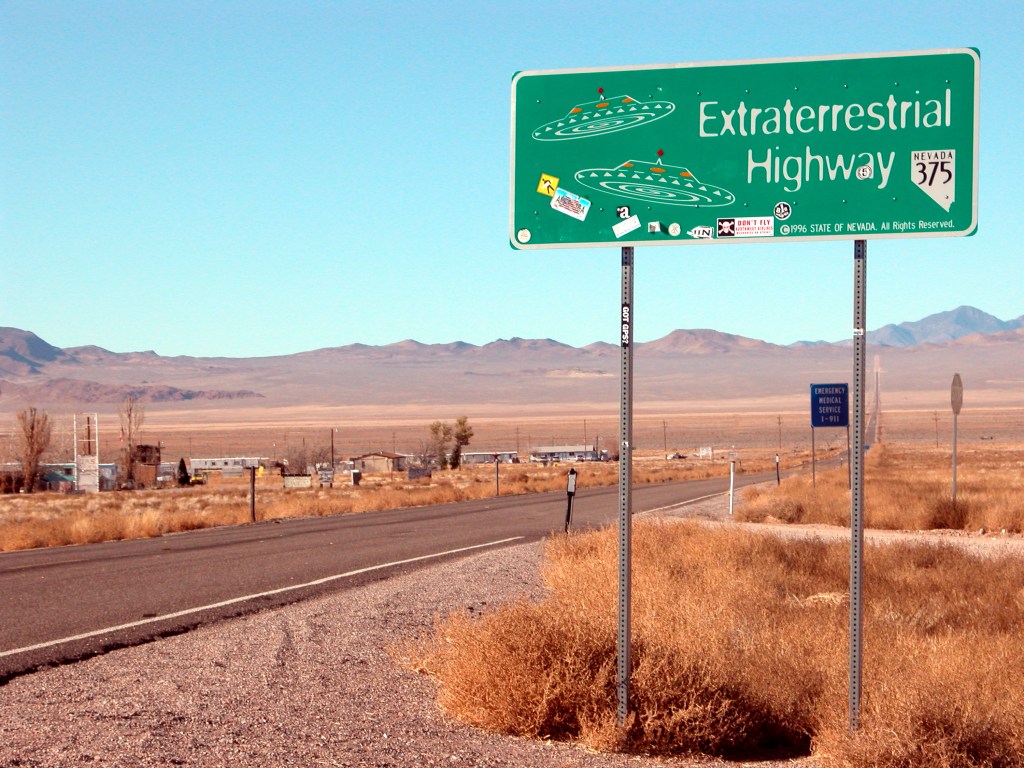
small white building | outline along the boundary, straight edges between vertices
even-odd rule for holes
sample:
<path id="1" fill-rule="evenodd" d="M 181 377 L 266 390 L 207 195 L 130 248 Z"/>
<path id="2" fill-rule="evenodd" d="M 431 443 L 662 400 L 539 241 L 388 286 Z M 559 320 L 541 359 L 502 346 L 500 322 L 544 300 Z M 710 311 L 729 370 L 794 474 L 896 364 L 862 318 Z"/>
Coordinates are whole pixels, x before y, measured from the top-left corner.
<path id="1" fill-rule="evenodd" d="M 518 463 L 518 452 L 514 450 L 509 451 L 478 451 L 462 453 L 460 457 L 461 463 L 466 465 L 477 464 L 490 464 L 496 461 L 499 463 Z"/>
<path id="2" fill-rule="evenodd" d="M 530 461 L 547 463 L 562 462 L 597 461 L 599 457 L 594 445 L 579 444 L 577 445 L 566 445 L 538 446 L 532 449 L 530 455 Z"/>
<path id="3" fill-rule="evenodd" d="M 231 470 L 240 470 L 260 466 L 262 462 L 269 461 L 265 458 L 255 457 L 229 457 L 225 458 L 189 458 L 190 471 L 194 475 L 201 472 Z"/>

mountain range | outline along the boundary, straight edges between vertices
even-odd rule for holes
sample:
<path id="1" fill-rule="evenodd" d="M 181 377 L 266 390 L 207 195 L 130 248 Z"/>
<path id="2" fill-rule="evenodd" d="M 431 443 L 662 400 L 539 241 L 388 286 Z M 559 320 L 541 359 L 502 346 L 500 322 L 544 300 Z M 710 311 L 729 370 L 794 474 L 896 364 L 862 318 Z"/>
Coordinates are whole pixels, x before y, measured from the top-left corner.
<path id="1" fill-rule="evenodd" d="M 369 404 L 387 406 L 484 403 L 510 406 L 608 401 L 616 403 L 619 378 L 619 347 L 601 342 L 578 348 L 549 339 L 502 339 L 478 346 L 463 342 L 424 344 L 411 340 L 380 346 L 355 344 L 270 357 L 245 358 L 161 356 L 152 351 L 116 353 L 95 345 L 60 349 L 27 330 L 0 327 L 0 411 L 13 411 L 28 402 L 79 407 L 118 403 L 130 394 L 158 408 L 253 407 Z M 656 340 L 634 345 L 635 398 L 649 402 L 753 400 L 805 394 L 809 382 L 849 381 L 851 366 L 849 342 L 803 342 L 786 346 L 706 329 L 678 330 Z M 953 372 L 961 372 L 966 386 L 985 390 L 989 401 L 1003 403 L 1024 402 L 1024 316 L 1006 322 L 972 307 L 961 307 L 916 321 L 886 326 L 868 333 L 869 354 L 883 373 L 888 393 L 909 393 L 947 389 Z"/>

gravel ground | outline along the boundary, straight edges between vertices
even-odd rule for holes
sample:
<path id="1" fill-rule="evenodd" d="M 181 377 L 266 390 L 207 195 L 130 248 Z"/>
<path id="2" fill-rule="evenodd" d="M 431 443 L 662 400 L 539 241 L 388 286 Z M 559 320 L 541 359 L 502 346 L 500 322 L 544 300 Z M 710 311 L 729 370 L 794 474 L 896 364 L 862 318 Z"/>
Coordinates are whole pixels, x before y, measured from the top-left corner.
<path id="1" fill-rule="evenodd" d="M 487 766 L 544 767 L 705 766 L 713 763 L 598 754 L 573 745 L 531 741 L 482 732 L 451 721 L 436 707 L 434 681 L 400 666 L 390 652 L 396 642 L 431 628 L 435 616 L 455 610 L 477 611 L 525 593 L 537 593 L 541 545 L 531 544 L 491 551 L 348 591 L 232 620 L 184 634 L 15 679 L 0 688 L 0 766 L 232 766 Z M 720 518 L 728 502 L 717 498 L 678 513 Z M 780 763 L 731 763 L 735 768 L 814 765 L 811 760 Z"/>

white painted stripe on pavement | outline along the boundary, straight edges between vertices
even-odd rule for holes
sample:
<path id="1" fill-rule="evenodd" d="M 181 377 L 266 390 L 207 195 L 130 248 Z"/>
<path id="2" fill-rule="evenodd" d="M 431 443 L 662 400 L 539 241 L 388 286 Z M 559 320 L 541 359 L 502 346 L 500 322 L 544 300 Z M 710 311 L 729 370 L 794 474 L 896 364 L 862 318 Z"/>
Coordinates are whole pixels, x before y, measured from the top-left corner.
<path id="1" fill-rule="evenodd" d="M 33 645 L 0 652 L 0 658 L 42 649 L 65 643 L 72 642 L 188 615 L 260 598 L 319 585 L 369 572 L 442 557 L 513 542 L 525 538 L 519 536 L 500 540 L 392 562 L 374 565 L 340 574 L 333 575 L 302 584 L 288 586 L 249 595 L 237 597 L 211 604 L 135 621 Z"/>
<path id="2" fill-rule="evenodd" d="M 647 514 L 666 511 L 686 506 L 709 499 L 728 494 L 728 491 L 723 491 L 689 500 L 657 508 L 646 510 L 643 514 Z"/>

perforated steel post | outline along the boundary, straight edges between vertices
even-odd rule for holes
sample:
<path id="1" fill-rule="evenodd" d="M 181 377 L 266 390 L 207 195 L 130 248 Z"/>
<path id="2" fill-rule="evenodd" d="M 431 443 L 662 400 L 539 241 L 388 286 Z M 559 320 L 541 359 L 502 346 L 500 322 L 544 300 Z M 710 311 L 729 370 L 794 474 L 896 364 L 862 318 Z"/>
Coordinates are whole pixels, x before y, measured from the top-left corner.
<path id="1" fill-rule="evenodd" d="M 633 311 L 633 273 L 634 247 L 622 247 L 622 279 L 620 329 L 621 388 L 619 476 L 619 573 L 617 663 L 617 718 L 620 726 L 625 723 L 629 709 L 629 685 L 631 670 L 631 463 L 632 449 L 632 367 Z"/>
<path id="2" fill-rule="evenodd" d="M 866 257 L 867 245 L 865 239 L 854 242 L 854 307 L 853 346 L 854 350 L 852 424 L 853 445 L 850 457 L 851 487 L 851 533 L 850 600 L 849 697 L 849 724 L 851 732 L 859 727 L 861 701 L 863 620 L 863 550 L 864 544 L 863 501 L 864 411 L 866 329 Z"/>

